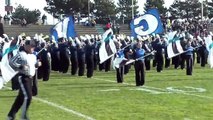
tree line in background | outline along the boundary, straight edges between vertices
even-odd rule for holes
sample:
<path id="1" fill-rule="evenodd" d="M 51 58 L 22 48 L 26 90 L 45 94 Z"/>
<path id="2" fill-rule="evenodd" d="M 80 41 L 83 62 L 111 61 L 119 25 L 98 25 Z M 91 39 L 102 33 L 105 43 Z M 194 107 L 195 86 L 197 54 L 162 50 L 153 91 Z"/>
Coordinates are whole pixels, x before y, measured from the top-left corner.
<path id="1" fill-rule="evenodd" d="M 174 17 L 178 18 L 176 17 L 192 18 L 201 18 L 201 2 L 200 4 L 199 0 L 187 0 L 185 1 L 175 0 L 173 4 L 172 4 L 168 10 L 172 13 L 173 17 Z M 211 18 L 213 17 L 213 1 L 211 0 L 212 1 L 207 0 L 203 0 L 203 16 Z"/>
<path id="2" fill-rule="evenodd" d="M 90 2 L 90 0 L 46 0 L 47 6 L 43 9 L 46 11 L 51 14 L 56 18 L 60 19 L 61 14 L 62 15 L 75 15 L 79 13 L 84 16 L 88 16 L 89 14 L 99 19 L 109 18 L 112 19 L 123 19 L 127 20 L 127 21 L 132 19 L 132 0 L 118 0 L 117 4 L 114 3 L 114 0 L 94 0 L 94 2 Z M 175 0 L 173 4 L 168 8 L 167 9 L 164 5 L 164 0 L 148 0 L 145 4 L 144 10 L 146 11 L 150 8 L 157 7 L 161 15 L 170 17 L 174 19 L 179 18 L 197 18 L 201 17 L 201 3 L 197 0 L 184 0 L 186 1 L 179 0 Z M 29 9 L 22 7 L 24 6 L 19 5 L 12 14 L 12 18 L 16 18 L 21 19 L 25 18 L 26 19 L 28 23 L 36 23 L 40 17 L 41 13 L 39 10 L 35 10 L 31 11 Z M 204 0 L 204 11 L 203 9 L 204 14 L 202 15 L 210 17 L 211 19 L 213 16 L 213 1 L 211 0 L 210 2 L 206 0 Z M 137 5 L 138 1 L 139 0 L 133 0 L 133 6 L 134 14 L 135 16 L 139 15 L 138 8 L 140 7 Z M 171 16 L 167 16 L 168 10 Z"/>
<path id="3" fill-rule="evenodd" d="M 22 23 L 20 22 L 24 19 L 28 22 L 26 23 L 32 24 L 30 23 L 34 24 L 37 23 L 37 22 L 40 18 L 41 13 L 38 9 L 32 10 L 27 9 L 29 8 L 24 8 L 24 7 L 20 5 L 14 10 L 16 11 L 12 13 L 12 18 L 10 18 L 14 20 L 14 22 L 18 22 L 16 24 Z"/>

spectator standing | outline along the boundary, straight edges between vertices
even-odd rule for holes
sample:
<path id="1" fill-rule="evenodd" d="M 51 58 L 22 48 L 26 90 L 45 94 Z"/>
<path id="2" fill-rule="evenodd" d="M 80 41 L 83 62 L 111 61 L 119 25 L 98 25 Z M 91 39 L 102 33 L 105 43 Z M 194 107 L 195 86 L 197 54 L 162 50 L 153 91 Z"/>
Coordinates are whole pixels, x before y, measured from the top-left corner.
<path id="1" fill-rule="evenodd" d="M 78 24 L 80 24 L 81 16 L 82 15 L 78 12 L 77 16 Z"/>
<path id="2" fill-rule="evenodd" d="M 0 37 L 3 37 L 4 31 L 3 25 L 0 21 Z"/>
<path id="3" fill-rule="evenodd" d="M 10 13 L 8 16 L 8 24 L 11 25 L 12 19 L 12 15 Z"/>
<path id="4" fill-rule="evenodd" d="M 116 31 L 117 34 L 120 34 L 120 26 L 121 25 L 117 24 Z"/>
<path id="5" fill-rule="evenodd" d="M 25 26 L 26 28 L 27 22 L 25 18 L 23 18 L 22 21 L 21 26 L 24 27 Z"/>
<path id="6" fill-rule="evenodd" d="M 43 13 L 42 20 L 42 21 L 43 26 L 46 22 L 47 16 L 44 14 Z"/>
<path id="7" fill-rule="evenodd" d="M 8 22 L 8 15 L 5 15 L 4 18 L 4 24 L 7 24 Z"/>
<path id="8" fill-rule="evenodd" d="M 1 24 L 2 18 L 1 13 L 0 15 L 0 22 Z"/>

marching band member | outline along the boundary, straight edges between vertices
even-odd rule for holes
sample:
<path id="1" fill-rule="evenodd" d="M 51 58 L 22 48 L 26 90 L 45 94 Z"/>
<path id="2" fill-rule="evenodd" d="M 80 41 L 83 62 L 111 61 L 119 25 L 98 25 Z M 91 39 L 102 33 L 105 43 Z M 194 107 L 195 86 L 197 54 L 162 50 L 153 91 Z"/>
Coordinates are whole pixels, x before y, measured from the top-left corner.
<path id="1" fill-rule="evenodd" d="M 25 46 L 24 44 L 23 49 L 19 49 L 21 50 L 13 57 L 11 59 L 9 62 L 12 68 L 20 72 L 18 74 L 18 80 L 20 88 L 18 95 L 10 110 L 8 114 L 8 120 L 15 120 L 15 116 L 18 111 L 22 105 L 22 114 L 21 119 L 25 120 L 29 120 L 27 113 L 29 107 L 32 99 L 32 82 L 33 76 L 34 76 L 36 71 L 36 67 L 40 66 L 42 64 L 39 62 L 37 62 L 36 57 L 33 53 L 36 44 L 34 40 L 26 39 Z"/>
<path id="2" fill-rule="evenodd" d="M 142 43 L 142 38 L 139 36 L 138 35 L 136 46 L 135 44 L 135 49 L 133 51 L 133 58 L 136 60 L 134 65 L 135 69 L 135 76 L 136 86 L 143 86 L 145 82 L 145 68 L 144 59 L 143 57 L 145 53 L 145 51 L 146 50 L 142 49 L 143 41 Z"/>

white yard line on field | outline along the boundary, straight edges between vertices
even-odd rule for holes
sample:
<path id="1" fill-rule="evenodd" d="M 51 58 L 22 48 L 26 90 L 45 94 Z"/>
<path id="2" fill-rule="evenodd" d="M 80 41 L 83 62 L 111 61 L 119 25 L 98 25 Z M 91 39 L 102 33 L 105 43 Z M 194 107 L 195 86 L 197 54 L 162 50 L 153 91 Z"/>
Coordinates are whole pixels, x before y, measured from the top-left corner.
<path id="1" fill-rule="evenodd" d="M 90 117 L 79 112 L 73 110 L 65 107 L 61 105 L 59 105 L 55 103 L 36 97 L 33 97 L 33 99 L 34 99 L 41 102 L 53 107 L 57 108 L 72 114 L 79 116 L 79 117 L 84 118 L 87 120 L 96 120 L 94 118 Z M 4 88 L 12 90 L 11 88 L 7 87 Z"/>
<path id="2" fill-rule="evenodd" d="M 186 95 L 190 96 L 194 96 L 207 99 L 212 99 L 213 101 L 213 97 L 206 96 L 194 94 L 187 93 L 185 92 L 180 93 Z"/>
<path id="3" fill-rule="evenodd" d="M 129 89 L 131 90 L 135 90 L 142 91 L 149 92 L 153 94 L 161 94 L 166 92 L 152 91 L 154 90 L 152 90 L 140 87 L 135 89 Z"/>
<path id="4" fill-rule="evenodd" d="M 98 90 L 102 92 L 103 92 L 116 91 L 120 91 L 120 89 L 106 89 L 104 90 Z"/>
<path id="5" fill-rule="evenodd" d="M 69 109 L 65 107 L 52 102 L 50 102 L 46 100 L 36 97 L 33 97 L 34 99 L 43 103 L 50 105 L 50 106 L 58 108 L 65 111 L 76 115 L 80 117 L 84 118 L 88 120 L 95 120 L 95 119 L 81 113 L 73 110 L 71 109 Z"/>
<path id="6" fill-rule="evenodd" d="M 154 87 L 148 86 L 144 86 L 143 85 L 144 89 L 141 89 L 141 90 L 155 94 L 158 92 L 164 93 L 162 92 L 167 93 L 175 93 L 182 94 L 190 96 L 193 96 L 201 98 L 209 99 L 213 99 L 213 97 L 206 96 L 194 94 L 188 93 L 183 91 L 177 92 L 179 91 L 169 91 L 165 89 L 161 88 Z M 100 78 L 93 78 L 93 79 L 106 81 L 107 82 L 111 82 L 116 83 L 116 81 L 109 80 Z M 123 82 L 123 84 L 128 85 L 134 85 L 135 87 L 135 84 L 132 84 Z M 146 87 L 148 89 L 145 89 Z M 157 90 L 159 91 L 156 91 Z"/>

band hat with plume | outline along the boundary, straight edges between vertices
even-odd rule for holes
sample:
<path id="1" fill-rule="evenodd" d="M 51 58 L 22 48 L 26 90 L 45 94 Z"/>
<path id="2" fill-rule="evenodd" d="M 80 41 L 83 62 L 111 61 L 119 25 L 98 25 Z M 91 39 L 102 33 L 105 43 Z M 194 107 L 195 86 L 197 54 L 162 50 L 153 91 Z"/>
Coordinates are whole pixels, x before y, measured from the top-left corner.
<path id="1" fill-rule="evenodd" d="M 117 42 L 118 41 L 115 35 L 113 35 L 113 41 Z"/>
<path id="2" fill-rule="evenodd" d="M 31 40 L 31 37 L 30 36 L 26 36 L 25 40 Z"/>
<path id="3" fill-rule="evenodd" d="M 26 34 L 24 33 L 19 34 L 23 37 L 24 36 L 26 36 Z"/>
<path id="4" fill-rule="evenodd" d="M 73 41 L 72 37 L 69 37 L 68 39 L 69 41 Z"/>
<path id="5" fill-rule="evenodd" d="M 143 39 L 144 41 L 149 39 L 149 36 L 147 35 L 143 37 Z"/>
<path id="6" fill-rule="evenodd" d="M 98 40 L 98 35 L 95 36 L 96 40 Z"/>
<path id="7" fill-rule="evenodd" d="M 124 40 L 124 35 L 122 33 L 120 36 L 120 40 Z"/>
<path id="8" fill-rule="evenodd" d="M 84 41 L 85 37 L 84 36 L 80 36 L 80 41 Z"/>
<path id="9" fill-rule="evenodd" d="M 157 34 L 154 36 L 158 39 L 160 39 L 160 38 L 159 34 Z"/>
<path id="10" fill-rule="evenodd" d="M 81 42 L 78 37 L 75 37 L 75 40 L 77 45 L 81 45 Z"/>
<path id="11" fill-rule="evenodd" d="M 102 39 L 102 35 L 99 35 L 99 39 L 101 40 Z"/>
<path id="12" fill-rule="evenodd" d="M 139 35 L 137 35 L 137 40 L 140 41 L 144 41 L 144 39 Z"/>
<path id="13" fill-rule="evenodd" d="M 95 38 L 94 34 L 91 34 L 91 38 L 94 39 Z"/>
<path id="14" fill-rule="evenodd" d="M 85 37 L 87 40 L 91 40 L 92 37 L 90 35 L 86 34 Z"/>
<path id="15" fill-rule="evenodd" d="M 25 43 L 25 45 L 30 45 L 32 47 L 36 47 L 36 40 L 35 39 L 31 39 L 31 37 L 30 36 L 26 36 Z"/>
<path id="16" fill-rule="evenodd" d="M 10 40 L 7 34 L 3 34 L 3 37 L 5 42 L 9 42 Z"/>
<path id="17" fill-rule="evenodd" d="M 131 40 L 130 37 L 130 36 L 125 37 L 128 39 L 126 40 L 130 40 L 129 41 Z"/>
<path id="18" fill-rule="evenodd" d="M 54 43 L 56 43 L 55 37 L 53 36 L 51 36 L 51 41 Z"/>
<path id="19" fill-rule="evenodd" d="M 33 38 L 37 40 L 39 39 L 38 34 L 36 33 Z"/>
<path id="20" fill-rule="evenodd" d="M 131 40 L 134 41 L 134 37 L 132 36 L 131 35 Z"/>

